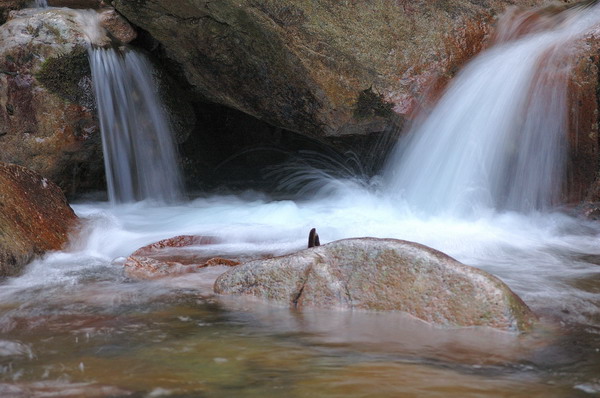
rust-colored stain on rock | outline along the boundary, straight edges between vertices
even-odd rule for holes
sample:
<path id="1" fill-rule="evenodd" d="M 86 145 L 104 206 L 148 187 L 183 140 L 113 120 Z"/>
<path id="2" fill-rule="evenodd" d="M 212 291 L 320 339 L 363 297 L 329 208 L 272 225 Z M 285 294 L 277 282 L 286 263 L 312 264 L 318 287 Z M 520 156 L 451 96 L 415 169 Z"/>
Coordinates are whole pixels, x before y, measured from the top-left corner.
<path id="1" fill-rule="evenodd" d="M 60 250 L 68 240 L 69 234 L 76 224 L 78 218 L 68 204 L 63 193 L 58 186 L 34 172 L 21 166 L 0 162 L 0 275 L 14 274 L 35 255 L 39 255 L 52 250 Z"/>

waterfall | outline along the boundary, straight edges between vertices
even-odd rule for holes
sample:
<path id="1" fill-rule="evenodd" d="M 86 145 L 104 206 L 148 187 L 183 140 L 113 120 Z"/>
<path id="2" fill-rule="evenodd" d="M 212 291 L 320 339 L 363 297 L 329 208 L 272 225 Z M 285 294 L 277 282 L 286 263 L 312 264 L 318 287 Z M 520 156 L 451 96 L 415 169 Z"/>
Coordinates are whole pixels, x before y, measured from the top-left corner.
<path id="1" fill-rule="evenodd" d="M 554 28 L 523 35 L 522 29 L 503 29 L 502 41 L 478 56 L 466 66 L 452 82 L 443 96 L 429 113 L 417 121 L 397 147 L 387 166 L 385 178 L 391 194 L 396 198 L 407 202 L 411 207 L 424 214 L 471 215 L 491 209 L 525 212 L 547 208 L 560 200 L 565 177 L 565 162 L 567 147 L 566 135 L 568 120 L 567 86 L 570 69 L 569 54 L 573 41 L 600 22 L 600 5 L 583 9 L 572 9 L 557 16 Z"/>
<path id="2" fill-rule="evenodd" d="M 33 2 L 33 6 L 37 8 L 46 8 L 49 6 L 47 0 L 36 0 Z"/>
<path id="3" fill-rule="evenodd" d="M 90 47 L 89 56 L 101 130 L 109 198 L 111 202 L 128 202 L 149 199 L 168 202 L 178 200 L 182 195 L 182 183 L 177 164 L 177 156 L 170 126 L 157 94 L 152 76 L 152 68 L 148 61 L 139 53 L 128 49 L 122 51 Z"/>

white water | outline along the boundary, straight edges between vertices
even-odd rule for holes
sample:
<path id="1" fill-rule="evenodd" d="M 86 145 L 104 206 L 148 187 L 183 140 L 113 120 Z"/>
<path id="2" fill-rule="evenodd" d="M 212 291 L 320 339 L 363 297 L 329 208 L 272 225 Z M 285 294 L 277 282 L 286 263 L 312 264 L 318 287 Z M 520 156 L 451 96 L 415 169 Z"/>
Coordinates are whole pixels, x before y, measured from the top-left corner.
<path id="1" fill-rule="evenodd" d="M 85 282 L 91 273 L 122 273 L 122 260 L 139 247 L 166 238 L 184 234 L 216 236 L 220 243 L 194 248 L 197 252 L 207 256 L 233 257 L 267 253 L 277 255 L 299 250 L 305 247 L 310 228 L 317 227 L 322 244 L 342 238 L 366 236 L 398 238 L 422 243 L 447 253 L 465 263 L 482 268 L 500 277 L 536 311 L 570 321 L 600 325 L 600 298 L 597 292 L 579 289 L 575 281 L 600 274 L 600 266 L 585 261 L 584 255 L 600 255 L 600 226 L 556 213 L 524 216 L 516 213 L 492 214 L 474 221 L 445 217 L 433 217 L 426 220 L 414 215 L 408 207 L 402 207 L 382 196 L 352 187 L 328 198 L 308 201 L 269 201 L 264 198 L 216 197 L 201 199 L 175 206 L 157 206 L 149 202 L 112 206 L 106 203 L 89 203 L 74 206 L 78 214 L 88 220 L 85 229 L 67 252 L 52 254 L 32 264 L 24 275 L 3 284 L 4 301 L 15 293 L 65 285 L 69 291 L 86 290 Z M 117 299 L 119 290 L 129 288 L 116 285 L 105 285 Z"/>
<path id="2" fill-rule="evenodd" d="M 170 127 L 156 91 L 152 75 L 152 67 L 144 57 L 135 51 L 97 48 L 92 47 L 89 51 L 90 62 L 101 129 L 109 198 L 112 203 L 129 202 L 150 199 L 166 202 L 176 201 L 182 198 L 182 182 L 178 168 L 176 151 Z"/>
<path id="3" fill-rule="evenodd" d="M 529 35 L 516 40 L 510 35 L 500 38 L 509 41 L 494 47 L 475 58 L 454 80 L 432 111 L 414 126 L 389 163 L 386 178 L 391 194 L 425 215 L 438 214 L 449 214 L 461 216 L 475 216 L 490 210 L 514 210 L 522 212 L 546 209 L 560 201 L 565 177 L 566 133 L 568 120 L 567 79 L 570 71 L 569 52 L 573 47 L 573 39 L 580 37 L 600 22 L 600 6 L 562 13 L 557 29 Z"/>

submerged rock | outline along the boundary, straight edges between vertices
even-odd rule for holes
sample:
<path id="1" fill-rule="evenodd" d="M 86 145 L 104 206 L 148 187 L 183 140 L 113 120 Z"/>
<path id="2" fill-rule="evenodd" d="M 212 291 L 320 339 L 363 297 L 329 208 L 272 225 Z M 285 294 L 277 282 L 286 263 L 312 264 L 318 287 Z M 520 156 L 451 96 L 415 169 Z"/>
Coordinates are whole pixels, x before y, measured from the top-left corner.
<path id="1" fill-rule="evenodd" d="M 194 272 L 199 269 L 214 266 L 235 266 L 241 263 L 239 261 L 217 257 L 211 257 L 192 249 L 195 247 L 217 243 L 218 239 L 208 236 L 196 236 L 186 235 L 162 240 L 158 242 L 145 246 L 135 251 L 132 255 L 128 257 L 124 265 L 127 276 L 137 279 L 154 279 L 162 277 Z"/>
<path id="2" fill-rule="evenodd" d="M 40 255 L 48 251 L 61 249 L 67 242 L 70 230 L 76 225 L 77 217 L 68 204 L 62 191 L 49 180 L 30 170 L 20 166 L 0 162 L 0 276 L 12 275 L 16 273 L 36 255 Z"/>
<path id="3" fill-rule="evenodd" d="M 484 326 L 511 331 L 526 331 L 532 326 L 535 316 L 523 301 L 516 295 L 499 279 L 481 270 L 467 266 L 440 252 L 416 243 L 391 239 L 359 238 L 338 241 L 285 256 L 249 262 L 227 272 L 218 278 L 215 284 L 215 292 L 219 294 L 236 295 L 249 295 L 287 304 L 293 307 L 319 307 L 387 311 L 403 311 L 432 324 L 453 327 Z"/>

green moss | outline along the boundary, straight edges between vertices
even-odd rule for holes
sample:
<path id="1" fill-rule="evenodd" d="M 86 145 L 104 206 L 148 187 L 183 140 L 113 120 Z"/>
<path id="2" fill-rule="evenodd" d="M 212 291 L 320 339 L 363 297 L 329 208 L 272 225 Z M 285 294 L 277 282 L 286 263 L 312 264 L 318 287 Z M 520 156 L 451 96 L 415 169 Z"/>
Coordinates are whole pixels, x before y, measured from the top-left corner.
<path id="1" fill-rule="evenodd" d="M 78 103 L 85 94 L 79 84 L 82 79 L 91 74 L 89 63 L 86 51 L 82 49 L 71 53 L 47 59 L 41 66 L 40 70 L 35 76 L 40 83 L 50 91 L 64 99 L 71 102 Z"/>
<path id="2" fill-rule="evenodd" d="M 393 115 L 393 104 L 385 101 L 385 100 L 382 94 L 376 93 L 370 88 L 360 92 L 354 110 L 354 117 L 359 120 L 375 117 L 381 117 L 388 118 Z"/>

